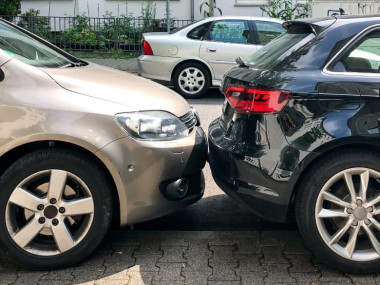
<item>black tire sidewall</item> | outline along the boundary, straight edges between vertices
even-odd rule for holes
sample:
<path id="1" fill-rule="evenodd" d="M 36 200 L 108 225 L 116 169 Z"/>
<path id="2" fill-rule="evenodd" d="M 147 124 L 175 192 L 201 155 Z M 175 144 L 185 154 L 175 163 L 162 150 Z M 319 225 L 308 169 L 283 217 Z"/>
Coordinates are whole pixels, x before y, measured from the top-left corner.
<path id="1" fill-rule="evenodd" d="M 380 259 L 366 262 L 351 261 L 342 257 L 330 249 L 325 243 L 318 230 L 315 218 L 315 207 L 318 196 L 322 188 L 331 177 L 340 172 L 346 169 L 357 167 L 364 167 L 373 169 L 380 172 L 379 157 L 368 153 L 349 153 L 345 155 L 337 155 L 332 158 L 327 158 L 324 162 L 313 168 L 312 172 L 307 175 L 302 183 L 299 191 L 303 191 L 297 196 L 296 207 L 296 217 L 298 226 L 307 246 L 320 258 L 320 260 L 337 269 L 342 271 L 356 273 L 371 273 L 380 271 Z"/>
<path id="2" fill-rule="evenodd" d="M 108 229 L 112 214 L 112 196 L 110 192 L 110 188 L 100 168 L 86 156 L 80 153 L 56 149 L 49 149 L 28 154 L 17 161 L 6 171 L 0 180 L 0 230 L 1 228 L 0 240 L 4 248 L 6 255 L 16 262 L 33 269 L 49 269 L 60 268 L 76 264 L 85 258 L 98 246 Z M 6 226 L 5 217 L 6 206 L 10 196 L 17 185 L 24 179 L 33 174 L 48 169 L 58 169 L 67 171 L 79 177 L 87 186 L 90 190 L 94 203 L 94 214 L 92 223 L 88 232 L 81 242 L 67 252 L 54 256 L 36 256 L 22 249 L 14 242 L 9 234 Z"/>
<path id="3" fill-rule="evenodd" d="M 197 63 L 193 62 L 195 63 L 186 63 L 179 66 L 176 70 L 173 75 L 173 84 L 176 91 L 178 93 L 182 96 L 187 99 L 195 99 L 200 98 L 205 95 L 209 88 L 211 83 L 211 80 L 210 75 L 208 71 L 202 64 Z M 190 94 L 183 91 L 179 85 L 178 80 L 180 75 L 183 71 L 183 70 L 187 68 L 191 68 L 192 67 L 199 69 L 203 74 L 205 78 L 205 83 L 202 89 L 198 91 L 198 92 L 194 94 Z"/>

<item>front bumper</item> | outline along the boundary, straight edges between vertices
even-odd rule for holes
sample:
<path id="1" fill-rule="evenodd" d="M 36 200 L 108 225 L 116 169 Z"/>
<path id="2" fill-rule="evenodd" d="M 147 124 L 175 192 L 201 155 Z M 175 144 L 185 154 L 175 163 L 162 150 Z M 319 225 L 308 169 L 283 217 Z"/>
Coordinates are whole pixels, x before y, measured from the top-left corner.
<path id="1" fill-rule="evenodd" d="M 201 127 L 195 127 L 191 134 L 187 137 L 179 140 L 171 141 L 158 141 L 154 142 L 146 141 L 138 141 L 129 137 L 126 137 L 112 143 L 101 150 L 103 156 L 107 156 L 112 166 L 117 169 L 118 177 L 114 177 L 119 196 L 121 225 L 132 224 L 141 222 L 159 217 L 187 206 L 197 201 L 203 196 L 205 183 L 202 170 L 205 165 L 207 154 L 207 137 Z M 187 195 L 182 199 L 178 201 L 171 201 L 164 196 L 159 188 L 166 183 L 179 178 L 187 178 L 190 182 L 190 188 Z"/>
<path id="2" fill-rule="evenodd" d="M 219 118 L 211 123 L 209 130 L 209 154 L 208 159 L 214 179 L 220 188 L 230 196 L 237 200 L 256 214 L 266 219 L 276 222 L 284 222 L 287 220 L 288 210 L 294 184 L 291 178 L 291 172 L 283 169 L 284 163 L 282 160 L 286 159 L 286 155 L 294 155 L 289 151 L 289 147 L 286 142 L 282 144 L 282 149 L 277 149 L 274 147 L 249 145 L 249 143 L 238 143 L 226 137 L 225 132 L 219 123 Z"/>
<path id="3" fill-rule="evenodd" d="M 173 57 L 151 56 L 145 55 L 141 55 L 137 61 L 138 65 L 139 75 L 146 78 L 168 82 L 171 81 L 172 73 L 176 65 L 180 62 L 180 58 Z"/>

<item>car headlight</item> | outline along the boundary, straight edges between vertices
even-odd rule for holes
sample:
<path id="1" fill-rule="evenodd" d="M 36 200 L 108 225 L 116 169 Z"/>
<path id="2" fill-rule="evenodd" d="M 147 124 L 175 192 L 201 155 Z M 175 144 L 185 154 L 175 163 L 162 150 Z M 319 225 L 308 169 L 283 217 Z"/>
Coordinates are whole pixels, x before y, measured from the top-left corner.
<path id="1" fill-rule="evenodd" d="M 188 136 L 189 130 L 183 122 L 177 117 L 167 112 L 161 111 L 141 111 L 143 112 L 126 113 L 116 114 L 116 121 L 121 128 L 134 138 L 144 140 L 173 140 Z"/>

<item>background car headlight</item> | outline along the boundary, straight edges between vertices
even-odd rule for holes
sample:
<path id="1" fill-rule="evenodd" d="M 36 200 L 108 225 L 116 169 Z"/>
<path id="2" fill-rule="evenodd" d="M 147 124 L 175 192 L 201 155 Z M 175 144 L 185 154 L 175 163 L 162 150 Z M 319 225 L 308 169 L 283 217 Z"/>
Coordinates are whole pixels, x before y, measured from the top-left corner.
<path id="1" fill-rule="evenodd" d="M 116 115 L 116 120 L 120 127 L 134 138 L 145 140 L 173 140 L 188 136 L 189 130 L 183 122 L 177 117 L 167 112 L 161 111 L 143 111 L 145 112 L 124 113 Z"/>

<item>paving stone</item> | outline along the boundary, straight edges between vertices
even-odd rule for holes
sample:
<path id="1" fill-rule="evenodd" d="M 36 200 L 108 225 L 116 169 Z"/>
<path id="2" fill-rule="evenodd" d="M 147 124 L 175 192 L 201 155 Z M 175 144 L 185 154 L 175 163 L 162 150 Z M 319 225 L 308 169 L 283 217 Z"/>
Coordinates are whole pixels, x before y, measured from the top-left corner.
<path id="1" fill-rule="evenodd" d="M 138 248 L 135 246 L 114 246 L 114 252 L 109 256 L 105 258 L 105 263 L 103 264 L 107 265 L 109 263 L 124 263 L 130 265 L 128 266 L 133 266 L 135 262 L 135 258 L 133 256 L 134 251 Z"/>
<path id="2" fill-rule="evenodd" d="M 239 281 L 210 281 L 209 280 L 208 285 L 239 285 L 242 283 Z"/>
<path id="3" fill-rule="evenodd" d="M 134 253 L 143 254 L 155 254 L 162 255 L 162 251 L 160 249 L 161 244 L 161 240 L 153 239 L 146 239 L 146 238 L 140 240 L 140 247 L 134 251 L 136 252 Z"/>
<path id="4" fill-rule="evenodd" d="M 17 279 L 13 284 L 17 285 L 26 284 L 37 284 L 38 282 L 43 276 L 48 274 L 50 272 L 46 271 L 28 271 L 24 270 L 26 271 L 18 271 L 17 274 L 18 278 Z M 4 284 L 1 282 L 0 280 L 0 284 Z M 1 276 L 0 278 L 1 281 Z M 1 271 L 0 274 L 1 275 Z"/>
<path id="5" fill-rule="evenodd" d="M 238 261 L 236 257 L 234 255 L 234 251 L 236 250 L 236 246 L 235 245 L 233 246 L 211 246 L 210 249 L 212 253 L 212 257 L 208 260 L 210 264 L 215 263 L 233 263 Z"/>
<path id="6" fill-rule="evenodd" d="M 210 264 L 210 265 L 212 269 L 212 275 L 207 279 L 210 281 L 241 281 L 240 277 L 236 275 L 236 270 L 239 264 L 235 263 L 213 263 L 215 264 Z"/>
<path id="7" fill-rule="evenodd" d="M 3 285 L 9 284 L 13 284 L 18 278 L 17 270 L 16 268 L 12 266 L 8 266 L 3 264 L 2 269 L 0 272 L 0 284 L 5 284 Z"/>
<path id="8" fill-rule="evenodd" d="M 282 232 L 278 231 L 266 231 L 261 233 L 259 242 L 259 246 L 283 246 L 284 244 L 285 243 L 281 240 L 281 236 Z"/>
<path id="9" fill-rule="evenodd" d="M 280 241 L 285 245 L 285 249 L 284 253 L 287 254 L 310 254 L 310 251 L 307 249 L 299 232 L 291 231 L 293 232 L 282 232 L 280 236 Z"/>
<path id="10" fill-rule="evenodd" d="M 376 284 L 375 280 L 374 275 L 361 275 L 345 274 L 346 276 L 350 278 L 355 285 L 374 285 Z"/>
<path id="11" fill-rule="evenodd" d="M 135 253 L 134 257 L 135 259 L 135 265 L 129 268 L 129 271 L 149 272 L 157 272 L 160 270 L 159 269 L 156 265 L 157 262 L 161 255 L 154 255 L 145 254 L 141 255 Z"/>
<path id="12" fill-rule="evenodd" d="M 262 269 L 260 262 L 260 259 L 262 259 L 262 254 L 248 254 L 242 255 L 244 254 L 238 254 L 240 255 L 235 255 L 239 262 L 239 266 L 237 270 L 239 272 L 248 272 L 263 271 L 263 267 Z"/>
<path id="13" fill-rule="evenodd" d="M 130 272 L 128 267 L 124 266 L 121 264 L 110 264 L 109 268 L 108 266 L 104 273 L 99 279 L 103 279 L 122 280 L 127 279 L 127 275 L 128 277 Z"/>
<path id="14" fill-rule="evenodd" d="M 62 269 L 51 271 L 47 274 L 43 275 L 41 278 L 41 280 L 68 280 L 70 281 L 74 279 L 75 278 L 73 274 L 73 269 L 72 267 L 70 268 Z"/>
<path id="15" fill-rule="evenodd" d="M 316 272 L 320 271 L 311 263 L 311 255 L 299 254 L 295 254 L 293 255 L 285 255 L 285 256 L 289 261 L 290 259 L 291 266 L 289 270 L 289 272 L 303 273 L 304 272 Z"/>
<path id="16" fill-rule="evenodd" d="M 122 280 L 116 279 L 100 279 L 95 281 L 95 285 L 127 285 L 129 281 L 129 279 Z"/>
<path id="17" fill-rule="evenodd" d="M 209 243 L 208 241 L 209 246 L 231 246 L 236 244 L 237 243 L 232 233 L 220 232 L 214 232 L 209 238 Z"/>
<path id="18" fill-rule="evenodd" d="M 140 285 L 151 284 L 154 276 L 155 276 L 156 273 L 148 272 L 129 272 L 129 281 L 128 285 Z"/>
<path id="19" fill-rule="evenodd" d="M 185 277 L 186 283 L 188 285 L 207 285 L 208 279 L 208 277 L 212 275 L 212 269 L 210 268 L 209 270 L 193 272 L 188 272 L 182 271 L 182 275 Z"/>
<path id="20" fill-rule="evenodd" d="M 262 264 L 289 264 L 289 260 L 287 260 L 284 256 L 283 252 L 285 248 L 281 246 L 262 246 L 260 247 L 259 247 L 263 254 L 263 258 L 261 261 Z"/>
<path id="21" fill-rule="evenodd" d="M 184 257 L 184 253 L 186 249 L 186 247 L 182 247 L 177 246 L 173 247 L 161 247 L 161 249 L 163 252 L 163 256 L 158 259 L 158 262 L 161 263 L 177 263 L 186 262 L 186 261 Z"/>
<path id="22" fill-rule="evenodd" d="M 281 264 L 266 264 L 262 266 L 267 270 L 267 275 L 264 280 L 265 283 L 270 282 L 286 282 L 293 283 L 297 281 L 294 278 L 289 275 L 288 270 L 290 266 L 291 265 Z"/>
<path id="23" fill-rule="evenodd" d="M 41 285 L 68 285 L 72 283 L 70 280 L 41 280 L 36 284 Z"/>
<path id="24" fill-rule="evenodd" d="M 174 237 L 170 236 L 165 239 L 161 241 L 161 247 L 168 247 L 175 246 L 184 247 L 188 248 L 189 244 L 189 241 L 185 240 L 185 238 L 179 238 L 175 236 Z"/>
<path id="25" fill-rule="evenodd" d="M 293 272 L 289 274 L 291 277 L 295 278 L 298 284 L 308 284 L 313 285 L 321 283 L 319 281 L 320 273 L 312 273 L 308 272 L 300 273 L 293 273 Z"/>
<path id="26" fill-rule="evenodd" d="M 330 268 L 323 264 L 317 264 L 317 266 L 319 269 L 321 273 L 321 277 L 319 279 L 320 282 L 332 282 L 348 284 L 352 284 L 351 279 L 343 275 L 343 273 L 342 273 Z"/>
<path id="27" fill-rule="evenodd" d="M 199 241 L 190 241 L 189 243 L 189 247 L 184 253 L 184 257 L 186 261 L 187 264 L 183 271 L 195 271 L 204 270 L 208 268 L 208 264 L 209 260 L 212 256 L 212 252 L 208 249 L 207 240 L 201 240 Z"/>
<path id="28" fill-rule="evenodd" d="M 85 259 L 82 263 L 77 266 L 73 267 L 73 272 L 74 276 L 76 271 L 82 272 L 85 271 L 94 271 L 103 272 L 106 268 L 104 264 L 106 258 L 110 258 L 111 254 L 95 254 L 88 257 L 90 258 Z"/>
<path id="29" fill-rule="evenodd" d="M 154 277 L 154 282 L 159 281 L 183 281 L 185 280 L 184 276 L 181 275 L 182 268 L 183 268 L 187 265 L 184 263 L 156 263 L 159 268 L 159 273 L 155 276 Z"/>
<path id="30" fill-rule="evenodd" d="M 250 272 L 246 271 L 237 272 L 237 274 L 240 278 L 241 276 L 242 285 L 259 285 L 264 284 L 264 279 L 267 275 L 266 270 L 265 272 L 263 268 L 261 271 Z"/>
<path id="31" fill-rule="evenodd" d="M 117 230 L 119 231 L 110 231 L 105 240 L 105 243 L 110 244 L 114 246 L 118 245 L 131 246 L 140 246 L 140 243 L 139 238 L 133 235 L 133 232 L 129 232 L 127 233 L 124 231 Z"/>
<path id="32" fill-rule="evenodd" d="M 243 234 L 239 234 L 235 239 L 237 242 L 237 250 L 234 252 L 237 254 L 251 254 L 258 253 L 259 251 L 258 247 L 259 239 L 259 234 L 257 233 L 247 233 Z"/>
<path id="33" fill-rule="evenodd" d="M 154 285 L 186 285 L 184 284 L 188 285 L 184 282 L 186 281 L 172 280 L 168 280 L 170 281 L 164 280 L 166 281 L 156 281 L 155 280 Z"/>

